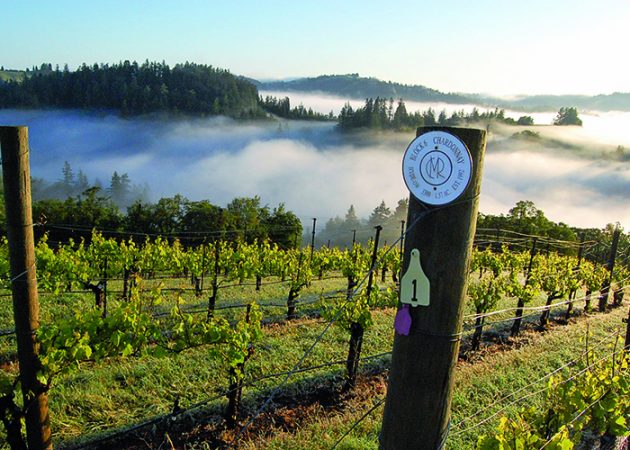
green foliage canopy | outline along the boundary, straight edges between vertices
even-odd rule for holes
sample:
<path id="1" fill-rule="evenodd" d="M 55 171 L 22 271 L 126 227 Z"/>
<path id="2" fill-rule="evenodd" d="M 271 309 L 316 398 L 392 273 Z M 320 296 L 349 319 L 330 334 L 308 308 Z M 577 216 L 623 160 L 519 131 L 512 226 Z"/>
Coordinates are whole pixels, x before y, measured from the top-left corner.
<path id="1" fill-rule="evenodd" d="M 578 116 L 578 110 L 574 107 L 561 107 L 553 123 L 555 125 L 571 125 L 582 126 L 582 120 Z"/>
<path id="2" fill-rule="evenodd" d="M 175 112 L 191 114 L 212 115 L 220 114 L 235 117 L 253 117 L 263 115 L 258 103 L 258 89 L 249 82 L 233 75 L 229 71 L 205 65 L 191 63 L 179 64 L 171 68 L 165 63 L 146 61 L 141 66 L 136 62 L 125 61 L 117 64 L 104 64 L 82 65 L 75 71 L 55 69 L 41 70 L 19 80 L 11 80 L 0 85 L 0 107 L 26 107 L 89 108 L 118 110 L 122 115 L 136 115 L 157 112 Z"/>

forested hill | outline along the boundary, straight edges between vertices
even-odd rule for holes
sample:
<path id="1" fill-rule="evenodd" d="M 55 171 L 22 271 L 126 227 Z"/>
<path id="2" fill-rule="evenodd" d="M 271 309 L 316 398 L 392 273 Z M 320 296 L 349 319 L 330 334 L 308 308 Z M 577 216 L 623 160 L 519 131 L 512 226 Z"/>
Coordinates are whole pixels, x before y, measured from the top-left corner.
<path id="1" fill-rule="evenodd" d="M 454 103 L 469 103 L 473 100 L 465 95 L 449 93 L 445 93 L 419 85 L 408 85 L 371 78 L 361 77 L 357 74 L 350 74 L 346 75 L 325 75 L 312 78 L 305 78 L 289 81 L 257 82 L 260 90 L 321 92 L 348 98 L 356 98 L 360 99 L 381 97 L 397 99 L 402 98 L 408 101 L 424 101 Z"/>
<path id="2" fill-rule="evenodd" d="M 190 114 L 212 115 L 219 114 L 235 117 L 255 117 L 263 114 L 258 102 L 258 92 L 256 86 L 249 82 L 233 75 L 229 71 L 210 66 L 190 63 L 179 64 L 171 68 L 167 64 L 147 61 L 141 65 L 127 61 L 111 65 L 105 64 L 83 65 L 75 71 L 54 69 L 49 65 L 43 64 L 41 68 L 28 72 L 23 76 L 0 82 L 0 108 L 17 107 L 38 108 L 42 107 L 106 109 L 118 110 L 122 115 L 135 115 L 156 112 L 178 112 Z"/>
<path id="3" fill-rule="evenodd" d="M 566 105 L 571 105 L 582 110 L 613 111 L 630 111 L 630 93 L 614 93 L 609 95 L 584 96 L 580 95 L 544 95 L 528 96 L 517 100 L 505 101 L 497 101 L 496 103 L 504 107 L 526 110 L 548 110 L 552 111 Z"/>
<path id="4" fill-rule="evenodd" d="M 321 92 L 346 98 L 364 99 L 375 98 L 425 102 L 441 102 L 453 104 L 470 104 L 528 111 L 556 110 L 569 104 L 583 110 L 616 111 L 630 111 L 630 93 L 591 96 L 569 95 L 537 95 L 508 100 L 475 94 L 445 93 L 420 85 L 409 85 L 351 74 L 345 75 L 329 75 L 285 81 L 262 82 L 232 74 L 227 70 L 194 63 L 178 64 L 171 68 L 167 64 L 147 61 L 141 65 L 135 62 L 126 61 L 116 64 L 82 65 L 76 70 L 54 68 L 49 63 L 25 71 L 0 69 L 0 108 L 76 108 L 117 110 L 123 115 L 137 115 L 158 112 L 181 113 L 199 115 L 225 115 L 233 117 L 256 117 L 264 115 L 266 111 L 286 118 L 328 120 L 328 116 L 309 113 L 307 104 L 292 111 L 287 99 L 259 99 L 258 90 L 305 92 Z M 289 113 L 282 115 L 286 109 Z"/>
<path id="5" fill-rule="evenodd" d="M 456 93 L 445 93 L 419 85 L 408 85 L 366 77 L 362 77 L 356 74 L 346 75 L 329 75 L 285 81 L 263 82 L 252 80 L 260 90 L 281 91 L 320 92 L 341 96 L 347 98 L 363 99 L 380 97 L 397 99 L 402 98 L 407 101 L 440 102 L 455 104 L 472 104 L 490 107 L 496 107 L 526 111 L 556 111 L 561 107 L 568 105 L 574 106 L 581 110 L 618 111 L 630 111 L 630 93 L 615 93 L 608 95 L 587 96 L 579 95 L 542 95 L 526 96 L 509 100 L 476 94 Z"/>

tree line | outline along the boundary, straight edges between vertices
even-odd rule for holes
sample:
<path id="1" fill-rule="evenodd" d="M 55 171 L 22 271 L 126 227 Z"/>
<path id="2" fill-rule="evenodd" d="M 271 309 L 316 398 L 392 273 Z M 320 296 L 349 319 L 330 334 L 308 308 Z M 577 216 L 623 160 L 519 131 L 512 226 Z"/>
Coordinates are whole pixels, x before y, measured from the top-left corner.
<path id="1" fill-rule="evenodd" d="M 197 244 L 202 240 L 218 239 L 245 242 L 269 240 L 284 249 L 292 248 L 300 245 L 302 241 L 302 224 L 296 215 L 282 204 L 273 208 L 262 204 L 260 196 L 235 198 L 224 207 L 212 204 L 209 200 L 192 201 L 183 196 L 163 197 L 154 203 L 149 201 L 148 187 L 134 185 L 127 174 L 114 171 L 107 187 L 98 181 L 90 183 L 86 175 L 80 170 L 75 174 L 69 163 L 64 162 L 61 179 L 52 184 L 36 177 L 31 180 L 33 200 L 33 219 L 38 225 L 35 230 L 37 239 L 46 233 L 52 242 L 66 242 L 70 240 L 89 239 L 93 228 L 104 231 L 108 236 L 166 235 L 187 237 L 183 241 Z M 4 198 L 0 175 L 0 235 L 6 235 Z"/>
<path id="2" fill-rule="evenodd" d="M 69 163 L 65 161 L 61 171 L 62 175 L 59 180 L 51 182 L 39 177 L 33 177 L 31 181 L 32 197 L 34 201 L 53 199 L 64 199 L 83 195 L 90 190 L 100 191 L 102 195 L 107 195 L 114 205 L 123 210 L 137 201 L 146 202 L 149 197 L 149 188 L 146 183 L 141 185 L 133 184 L 128 174 L 114 171 L 107 187 L 98 179 L 91 182 L 81 169 L 75 172 Z"/>
<path id="3" fill-rule="evenodd" d="M 272 96 L 261 97 L 259 100 L 261 107 L 268 112 L 283 118 L 295 120 L 334 121 L 335 119 L 334 113 L 331 111 L 327 114 L 318 113 L 313 111 L 312 108 L 305 108 L 301 103 L 296 107 L 291 107 L 290 101 L 289 97 L 279 98 Z"/>
<path id="4" fill-rule="evenodd" d="M 122 237 L 129 236 L 141 239 L 143 234 L 177 237 L 186 245 L 217 239 L 250 243 L 267 239 L 283 248 L 293 248 L 301 244 L 302 226 L 296 215 L 281 204 L 273 208 L 262 204 L 260 197 L 245 197 L 235 198 L 224 207 L 213 204 L 209 200 L 192 201 L 183 196 L 163 197 L 154 203 L 137 201 L 127 208 L 124 213 L 96 186 L 75 197 L 70 197 L 64 200 L 54 199 L 41 200 L 33 203 L 33 220 L 40 225 L 36 233 L 39 238 L 46 232 L 51 241 L 67 242 L 70 238 L 76 241 L 82 238 L 89 239 L 93 228 L 103 231 L 105 235 Z"/>
<path id="5" fill-rule="evenodd" d="M 75 178 L 69 164 L 65 163 L 62 172 L 62 179 L 52 184 L 53 190 L 70 189 L 73 193 L 63 198 L 37 198 L 37 180 L 33 180 L 33 219 L 39 225 L 36 229 L 37 238 L 47 233 L 51 241 L 66 242 L 70 239 L 90 238 L 92 228 L 103 230 L 114 236 L 160 235 L 183 236 L 192 243 L 215 238 L 249 243 L 268 239 L 285 249 L 299 247 L 304 242 L 310 242 L 310 229 L 305 235 L 300 219 L 282 203 L 273 208 L 262 204 L 260 196 L 235 198 L 224 207 L 213 204 L 208 200 L 192 201 L 183 196 L 163 197 L 154 203 L 147 200 L 149 191 L 144 191 L 144 196 L 136 198 L 123 208 L 115 200 L 131 192 L 126 188 L 133 186 L 127 174 L 114 172 L 107 188 L 98 183 L 90 184 L 80 170 Z M 571 227 L 565 223 L 551 221 L 531 200 L 518 201 L 506 214 L 497 215 L 478 213 L 477 229 L 497 230 L 498 240 L 502 239 L 501 231 L 511 231 L 527 235 L 575 243 L 568 253 L 576 254 L 579 241 L 596 242 L 600 245 L 590 247 L 588 258 L 605 265 L 614 229 L 618 225 L 608 224 L 604 229 Z M 381 242 L 393 243 L 400 237 L 402 221 L 407 221 L 408 199 L 398 200 L 396 207 L 392 209 L 383 200 L 366 219 L 359 217 L 354 206 L 350 205 L 345 215 L 330 218 L 316 234 L 316 246 L 350 247 L 353 241 L 364 243 L 374 236 L 374 227 L 382 225 Z M 627 265 L 630 257 L 630 235 L 622 232 L 619 244 L 619 253 Z M 4 197 L 0 191 L 0 234 L 6 235 Z M 81 193 L 75 193 L 79 186 L 88 186 Z"/>
<path id="6" fill-rule="evenodd" d="M 224 115 L 232 117 L 256 117 L 264 114 L 259 105 L 257 88 L 247 80 L 235 76 L 226 70 L 206 65 L 190 63 L 178 64 L 171 68 L 164 62 L 151 62 L 147 60 L 142 64 L 126 61 L 111 65 L 105 64 L 82 65 L 75 71 L 70 71 L 66 65 L 61 71 L 58 66 L 53 70 L 51 65 L 43 64 L 40 70 L 32 71 L 20 81 L 14 80 L 0 84 L 0 107 L 26 107 L 35 108 L 46 107 L 111 109 L 118 110 L 123 115 L 134 115 L 158 112 L 186 113 L 205 115 Z"/>
<path id="7" fill-rule="evenodd" d="M 445 109 L 438 113 L 430 107 L 424 111 L 408 112 L 405 104 L 402 98 L 395 102 L 393 98 L 377 98 L 367 98 L 363 106 L 355 109 L 348 102 L 343 106 L 338 116 L 338 125 L 340 129 L 345 130 L 360 128 L 406 131 L 425 126 L 460 126 L 470 124 L 497 122 L 509 125 L 528 126 L 534 125 L 534 119 L 527 115 L 520 117 L 516 120 L 505 116 L 505 110 L 497 108 L 493 110 L 481 111 L 476 107 L 468 114 L 464 110 L 454 111 L 449 115 Z M 582 125 L 582 121 L 579 117 L 577 109 L 572 107 L 563 107 L 558 112 L 554 120 L 553 125 Z"/>
<path id="8" fill-rule="evenodd" d="M 506 235 L 501 232 L 511 232 L 520 233 L 526 240 L 528 235 L 540 237 L 539 248 L 546 252 L 548 244 L 551 251 L 559 251 L 564 254 L 577 255 L 580 241 L 590 242 L 587 258 L 600 264 L 606 264 L 608 260 L 611 240 L 615 229 L 620 224 L 609 224 L 602 229 L 572 227 L 562 222 L 553 222 L 530 200 L 520 200 L 505 214 L 496 215 L 479 213 L 477 220 L 477 230 L 484 229 L 484 234 L 496 232 L 496 241 L 505 240 Z M 329 219 L 322 230 L 316 234 L 316 246 L 327 245 L 341 247 L 350 247 L 353 241 L 364 243 L 374 236 L 374 226 L 382 225 L 381 242 L 394 243 L 400 237 L 402 221 L 407 221 L 408 199 L 400 199 L 392 210 L 384 201 L 374 208 L 367 218 L 359 218 L 354 207 L 351 204 L 344 217 L 336 217 Z M 630 256 L 630 234 L 621 233 L 618 252 L 624 264 L 628 264 Z M 575 245 L 566 246 L 561 249 L 550 244 L 556 240 L 571 242 Z"/>
<path id="9" fill-rule="evenodd" d="M 67 65 L 62 69 L 47 62 L 24 72 L 22 76 L 5 76 L 6 81 L 0 80 L 0 108 L 20 107 L 37 108 L 46 107 L 71 108 L 113 109 L 125 116 L 162 112 L 202 115 L 222 115 L 238 118 L 264 117 L 267 112 L 287 119 L 302 120 L 336 120 L 333 112 L 322 114 L 300 105 L 291 107 L 289 98 L 262 97 L 258 95 L 257 87 L 245 78 L 235 76 L 227 70 L 188 62 L 171 67 L 164 62 L 150 62 L 146 60 L 142 65 L 127 60 L 116 64 L 82 64 L 76 71 L 70 71 Z M 497 108 L 483 112 L 475 108 L 470 113 L 455 111 L 448 115 L 445 110 L 438 113 L 432 109 L 409 113 L 402 98 L 395 103 L 393 98 L 378 97 L 366 99 L 364 106 L 355 110 L 346 102 L 337 118 L 340 129 L 364 128 L 406 130 L 424 126 L 455 126 L 470 123 L 496 121 L 513 125 L 534 125 L 532 116 L 522 116 L 515 120 L 505 116 L 505 110 Z M 576 108 L 562 107 L 554 121 L 554 125 L 582 125 Z"/>
<path id="10" fill-rule="evenodd" d="M 610 223 L 601 229 L 595 228 L 584 228 L 572 227 L 562 222 L 554 222 L 547 218 L 542 210 L 536 207 L 532 201 L 524 200 L 518 202 L 505 214 L 494 215 L 488 214 L 478 214 L 477 228 L 512 231 L 530 236 L 538 236 L 549 239 L 546 243 L 543 239 L 538 243 L 545 251 L 550 241 L 556 240 L 574 242 L 575 244 L 569 252 L 565 247 L 564 253 L 577 255 L 578 251 L 578 244 L 583 241 L 588 243 L 589 249 L 584 256 L 594 262 L 601 264 L 607 264 L 609 256 L 610 246 L 615 229 L 619 227 L 622 231 L 619 241 L 618 254 L 623 264 L 627 265 L 630 261 L 630 233 L 624 233 L 619 223 L 614 224 Z M 554 251 L 558 251 L 558 248 L 550 247 Z"/>
<path id="11" fill-rule="evenodd" d="M 399 99 L 395 104 L 393 97 L 389 99 L 379 97 L 366 99 L 364 106 L 354 109 L 348 102 L 343 106 L 338 117 L 338 127 L 344 130 L 358 128 L 409 130 L 424 126 L 455 126 L 472 123 L 495 121 L 511 125 L 535 125 L 532 116 L 523 116 L 516 120 L 505 116 L 505 110 L 497 108 L 493 110 L 481 111 L 475 108 L 468 114 L 463 110 L 452 112 L 449 116 L 444 109 L 438 113 L 430 107 L 424 111 L 408 112 L 403 99 Z"/>
<path id="12" fill-rule="evenodd" d="M 359 218 L 354 205 L 350 205 L 344 217 L 337 216 L 328 220 L 322 230 L 316 236 L 316 246 L 329 245 L 335 247 L 351 247 L 353 240 L 360 243 L 367 243 L 369 239 L 373 238 L 375 233 L 374 227 L 379 226 L 383 227 L 380 238 L 382 242 L 394 243 L 400 236 L 401 222 L 407 219 L 408 199 L 400 199 L 393 211 L 383 201 L 376 207 L 372 211 L 368 218 Z"/>

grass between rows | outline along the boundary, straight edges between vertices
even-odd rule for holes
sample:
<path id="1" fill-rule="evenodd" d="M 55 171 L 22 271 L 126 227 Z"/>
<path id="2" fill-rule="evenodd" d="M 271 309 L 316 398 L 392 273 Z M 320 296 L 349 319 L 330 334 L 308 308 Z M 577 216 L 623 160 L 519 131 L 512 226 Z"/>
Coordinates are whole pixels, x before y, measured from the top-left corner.
<path id="1" fill-rule="evenodd" d="M 540 332 L 531 327 L 510 344 L 487 346 L 467 361 L 460 360 L 456 368 L 450 433 L 446 445 L 446 449 L 474 449 L 479 435 L 492 432 L 498 421 L 499 415 L 492 417 L 494 413 L 512 415 L 525 406 L 542 406 L 545 393 L 529 395 L 543 389 L 548 381 L 542 377 L 582 354 L 588 345 L 599 355 L 612 354 L 614 338 L 610 335 L 616 332 L 625 333 L 625 326 L 621 321 L 627 314 L 627 305 L 605 314 L 593 314 L 572 319 L 568 326 L 555 323 L 545 332 Z M 359 396 L 346 404 L 342 412 L 334 411 L 320 415 L 301 425 L 297 431 L 280 432 L 271 437 L 253 437 L 241 447 L 248 450 L 265 449 L 330 449 L 354 423 L 382 398 L 385 391 L 384 387 L 377 390 L 380 395 L 371 397 Z M 341 441 L 337 449 L 377 449 L 383 409 L 382 404 Z M 577 367 L 561 371 L 559 375 L 563 379 L 578 371 Z M 480 415 L 468 419 L 460 425 L 462 421 L 480 411 Z M 522 391 L 511 397 L 506 396 L 525 387 Z M 528 397 L 509 405 L 513 400 L 517 400 L 527 395 Z M 540 381 L 528 387 L 533 381 Z M 497 406 L 491 405 L 498 400 Z"/>
<path id="2" fill-rule="evenodd" d="M 200 348 L 167 358 L 145 358 L 112 359 L 96 364 L 84 364 L 79 371 L 57 380 L 50 394 L 52 422 L 55 440 L 69 442 L 79 437 L 119 428 L 171 411 L 176 401 L 184 408 L 222 393 L 228 385 L 226 364 L 209 356 L 207 349 Z M 488 347 L 474 357 L 475 362 L 461 362 L 458 368 L 453 406 L 453 424 L 485 405 L 502 392 L 509 392 L 554 369 L 585 347 L 579 342 L 588 323 L 595 339 L 616 326 L 620 326 L 622 313 L 618 309 L 610 314 L 580 318 L 569 327 L 554 326 L 552 331 L 542 334 L 528 330 L 508 352 L 497 352 L 498 346 Z M 246 380 L 291 369 L 326 326 L 320 319 L 301 319 L 293 322 L 273 324 L 265 328 L 265 335 L 246 367 Z M 346 429 L 371 406 L 372 399 L 364 395 L 348 401 L 343 413 L 326 414 L 300 425 L 299 431 L 280 433 L 274 438 L 252 438 L 245 448 L 295 448 L 296 442 L 303 448 L 329 448 Z M 362 355 L 367 356 L 391 350 L 393 335 L 393 308 L 374 312 L 374 326 L 366 333 Z M 309 366 L 345 359 L 347 351 L 348 333 L 334 325 L 302 365 Z M 255 299 L 261 301 L 286 300 L 287 285 L 278 284 L 265 286 L 259 293 L 250 286 L 236 286 L 222 291 L 219 304 Z M 75 310 L 92 307 L 92 295 L 42 296 L 42 323 Z M 280 393 L 285 396 L 299 395 L 323 380 L 342 377 L 343 364 L 316 371 L 294 375 Z M 381 407 L 343 441 L 341 448 L 376 448 Z M 280 380 L 270 379 L 245 389 L 245 410 L 255 411 L 261 400 Z M 302 294 L 305 299 L 344 288 L 345 282 L 341 280 L 316 281 Z M 483 427 L 455 436 L 455 428 L 449 443 L 450 448 L 469 448 Z M 12 351 L 12 338 L 1 338 L 0 348 L 4 354 Z M 206 305 L 204 299 L 187 294 L 187 306 Z M 497 308 L 514 307 L 515 299 L 504 299 Z M 282 307 L 274 307 L 264 315 L 285 314 Z M 225 403 L 222 398 L 211 405 L 218 411 Z M 530 398 L 528 402 L 540 402 L 541 396 Z M 469 304 L 465 314 L 473 312 Z"/>

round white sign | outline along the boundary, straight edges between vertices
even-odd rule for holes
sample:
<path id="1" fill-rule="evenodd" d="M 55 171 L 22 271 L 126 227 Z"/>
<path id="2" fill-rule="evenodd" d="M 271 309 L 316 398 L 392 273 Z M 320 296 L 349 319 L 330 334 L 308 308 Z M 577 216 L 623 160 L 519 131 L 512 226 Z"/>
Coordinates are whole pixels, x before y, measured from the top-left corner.
<path id="1" fill-rule="evenodd" d="M 410 191 L 419 201 L 433 205 L 442 205 L 450 203 L 459 197 L 467 187 L 470 181 L 472 173 L 472 161 L 470 153 L 465 144 L 457 137 L 449 133 L 441 131 L 429 131 L 419 136 L 412 141 L 405 152 L 403 159 L 403 175 L 405 183 Z"/>

